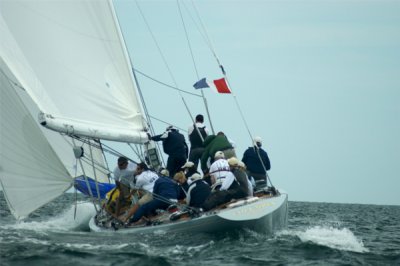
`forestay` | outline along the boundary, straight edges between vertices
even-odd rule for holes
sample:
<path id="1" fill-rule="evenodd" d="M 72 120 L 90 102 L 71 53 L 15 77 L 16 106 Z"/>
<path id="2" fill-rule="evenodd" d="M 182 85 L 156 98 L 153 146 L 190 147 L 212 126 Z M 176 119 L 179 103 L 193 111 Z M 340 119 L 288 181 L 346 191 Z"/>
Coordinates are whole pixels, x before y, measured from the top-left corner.
<path id="1" fill-rule="evenodd" d="M 44 114 L 42 123 L 60 132 L 91 137 L 125 142 L 142 143 L 147 141 L 146 131 L 147 126 L 137 94 L 131 67 L 112 3 L 104 1 L 0 1 L 0 11 L 4 23 L 3 28 L 11 34 L 2 36 L 2 41 L 10 43 L 14 42 L 14 47 L 0 52 L 3 59 Z M 21 70 L 21 61 L 27 62 L 28 67 Z"/>

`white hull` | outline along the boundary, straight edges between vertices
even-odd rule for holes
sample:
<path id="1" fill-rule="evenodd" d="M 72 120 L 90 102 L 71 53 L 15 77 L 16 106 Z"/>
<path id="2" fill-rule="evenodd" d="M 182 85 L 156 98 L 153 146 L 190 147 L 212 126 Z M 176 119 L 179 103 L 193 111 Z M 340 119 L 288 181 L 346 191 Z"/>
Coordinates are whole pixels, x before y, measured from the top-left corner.
<path id="1" fill-rule="evenodd" d="M 119 230 L 102 228 L 96 225 L 94 217 L 90 220 L 89 225 L 91 231 L 98 232 L 140 233 L 146 233 L 155 232 L 159 233 L 168 232 L 207 232 L 205 233 L 214 232 L 227 231 L 236 229 L 247 228 L 255 231 L 262 232 L 271 233 L 286 226 L 287 222 L 288 202 L 288 198 L 286 193 L 281 194 L 270 198 L 262 198 L 257 201 L 245 204 L 240 206 L 224 209 L 217 211 L 206 212 L 202 216 L 188 220 L 156 225 L 130 228 L 119 228 Z"/>

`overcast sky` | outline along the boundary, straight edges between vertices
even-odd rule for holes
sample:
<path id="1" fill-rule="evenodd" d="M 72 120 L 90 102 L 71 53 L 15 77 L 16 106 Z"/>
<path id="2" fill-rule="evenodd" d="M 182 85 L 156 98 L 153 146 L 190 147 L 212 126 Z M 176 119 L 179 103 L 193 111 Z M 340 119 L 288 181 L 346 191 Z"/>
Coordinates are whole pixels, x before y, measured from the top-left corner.
<path id="1" fill-rule="evenodd" d="M 272 167 L 269 173 L 274 185 L 287 191 L 290 200 L 350 203 L 400 204 L 400 1 L 233 1 L 210 1 L 194 1 L 216 52 L 226 70 L 230 84 L 252 134 L 263 137 L 263 145 L 270 156 Z M 176 1 L 138 1 L 141 8 L 173 75 L 169 74 L 147 28 L 135 2 L 117 0 L 116 8 L 134 67 L 143 72 L 170 85 L 178 85 L 180 89 L 197 93 L 192 86 L 200 78 L 216 79 L 222 77 L 212 53 L 201 36 L 191 1 L 181 1 L 181 9 L 196 63 L 197 75 L 192 60 Z M 191 114 L 206 113 L 201 98 L 179 93 L 138 75 L 147 106 L 152 116 L 173 124 L 186 130 L 191 121 L 182 101 L 181 96 L 188 102 Z M 216 131 L 223 131 L 237 144 L 237 152 L 241 158 L 244 150 L 252 143 L 232 95 L 220 95 L 207 90 L 203 90 L 209 102 L 213 125 Z M 165 128 L 165 124 L 153 121 L 160 134 Z"/>

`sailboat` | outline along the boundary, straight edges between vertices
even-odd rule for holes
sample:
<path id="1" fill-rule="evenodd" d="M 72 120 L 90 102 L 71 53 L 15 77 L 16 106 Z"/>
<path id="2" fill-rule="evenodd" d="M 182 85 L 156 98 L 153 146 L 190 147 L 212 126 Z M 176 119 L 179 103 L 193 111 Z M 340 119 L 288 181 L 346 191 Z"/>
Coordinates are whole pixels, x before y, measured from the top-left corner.
<path id="1" fill-rule="evenodd" d="M 155 144 L 148 138 L 151 132 L 150 119 L 144 110 L 137 83 L 112 1 L 96 1 L 35 2 L 23 1 L 0 1 L 0 27 L 2 39 L 0 48 L 1 64 L 1 154 L 0 179 L 5 197 L 12 214 L 18 219 L 24 218 L 37 209 L 61 195 L 72 186 L 76 177 L 81 176 L 98 213 L 90 222 L 90 228 L 94 231 L 103 231 L 121 229 L 117 232 L 143 233 L 156 230 L 167 231 L 192 231 L 207 232 L 247 227 L 264 231 L 273 231 L 286 225 L 288 197 L 284 192 L 266 187 L 253 197 L 232 202 L 209 212 L 187 209 L 181 212 L 163 213 L 155 222 L 135 227 L 117 227 L 113 224 L 103 223 L 99 219 L 101 200 L 100 186 L 110 173 L 103 157 L 95 155 L 105 151 L 101 145 L 102 141 L 110 141 L 141 145 L 151 167 L 157 169 L 161 163 L 160 156 Z M 58 148 L 52 138 L 63 139 L 69 145 Z M 67 158 L 61 154 L 73 156 L 73 166 L 68 169 Z M 95 186 L 91 189 L 89 177 L 94 181 Z M 37 110 L 38 120 L 34 115 Z M 77 171 L 79 164 L 81 173 Z"/>

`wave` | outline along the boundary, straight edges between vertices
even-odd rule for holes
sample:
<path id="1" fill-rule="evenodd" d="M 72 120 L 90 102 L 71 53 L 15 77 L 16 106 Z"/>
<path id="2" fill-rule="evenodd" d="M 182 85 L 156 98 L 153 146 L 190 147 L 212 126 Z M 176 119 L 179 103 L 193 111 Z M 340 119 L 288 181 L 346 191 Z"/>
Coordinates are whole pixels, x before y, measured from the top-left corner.
<path id="1" fill-rule="evenodd" d="M 358 252 L 359 253 L 369 252 L 369 250 L 364 246 L 363 242 L 354 235 L 352 231 L 347 228 L 335 228 L 331 226 L 313 226 L 315 227 L 308 228 L 304 231 L 289 230 L 285 230 L 278 233 L 278 235 L 289 235 L 298 237 L 302 242 L 309 243 L 309 242 L 335 249 L 346 251 Z"/>
<path id="2" fill-rule="evenodd" d="M 75 213 L 75 205 L 69 206 L 71 207 L 58 215 L 46 221 L 19 221 L 14 224 L 9 224 L 1 227 L 5 229 L 28 230 L 33 230 L 37 232 L 54 231 L 89 231 L 89 227 L 88 225 L 90 218 L 94 216 L 96 212 L 92 203 L 88 202 L 78 202 L 76 206 L 76 216 Z"/>

